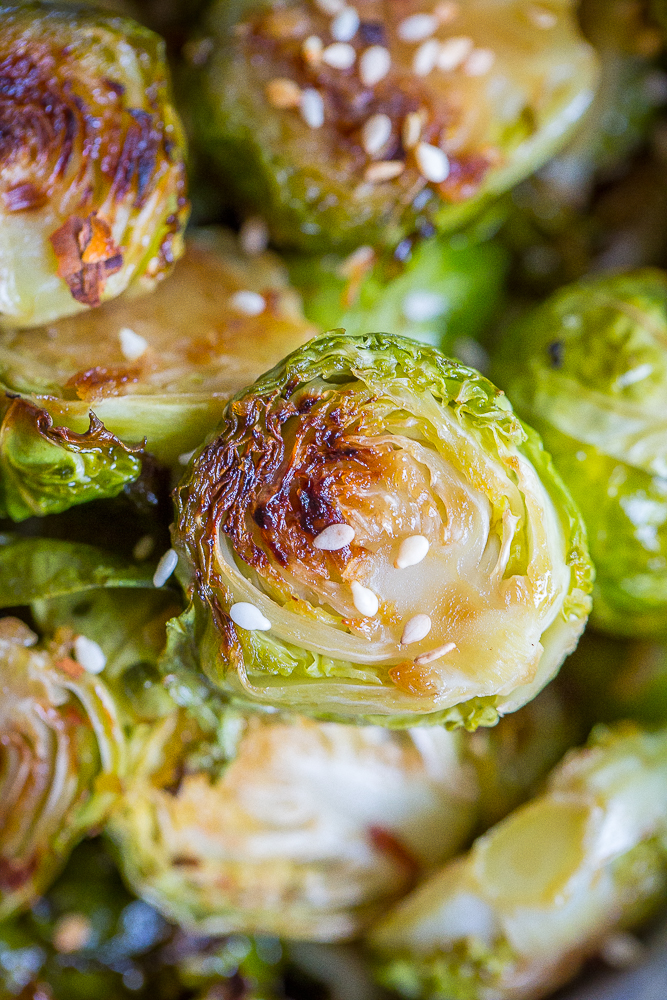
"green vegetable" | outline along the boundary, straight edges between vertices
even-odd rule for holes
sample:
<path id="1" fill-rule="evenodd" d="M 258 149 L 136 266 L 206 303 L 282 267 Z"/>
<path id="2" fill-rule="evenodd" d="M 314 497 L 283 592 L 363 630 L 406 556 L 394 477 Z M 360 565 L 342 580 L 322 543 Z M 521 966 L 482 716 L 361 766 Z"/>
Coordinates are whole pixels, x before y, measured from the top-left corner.
<path id="1" fill-rule="evenodd" d="M 191 41 L 186 50 L 192 65 L 182 88 L 197 143 L 216 167 L 237 204 L 264 215 L 276 244 L 316 253 L 368 244 L 392 247 L 415 232 L 458 228 L 486 203 L 543 164 L 564 142 L 592 100 L 597 75 L 596 56 L 578 32 L 572 2 L 564 0 L 544 14 L 525 0 L 490 4 L 484 0 L 463 0 L 453 17 L 436 13 L 426 32 L 415 38 L 410 16 L 426 13 L 415 0 L 380 11 L 371 0 L 363 0 L 355 6 L 360 22 L 339 31 L 324 8 L 294 0 L 287 4 L 218 0 L 211 8 L 202 36 Z M 329 46 L 342 30 L 348 40 Z"/>
<path id="2" fill-rule="evenodd" d="M 584 960 L 612 945 L 615 932 L 641 923 L 667 896 L 667 735 L 664 730 L 650 735 L 628 725 L 614 731 L 600 730 L 586 749 L 572 752 L 551 776 L 547 791 L 476 841 L 470 853 L 451 862 L 409 896 L 373 928 L 369 941 L 377 960 L 380 981 L 405 997 L 445 1000 L 500 1000 L 519 997 L 530 1000 L 544 997 L 575 974 Z"/>
<path id="3" fill-rule="evenodd" d="M 20 398 L 14 398 L 8 405 L 0 427 L 0 514 L 19 522 L 30 516 L 57 513 L 75 504 L 117 495 L 126 483 L 135 480 L 141 473 L 140 446 L 128 447 L 110 433 L 91 411 L 89 430 L 80 435 L 63 427 L 54 427 L 52 419 L 47 412 Z"/>
<path id="4" fill-rule="evenodd" d="M 88 427 L 91 409 L 109 433 L 128 446 L 146 440 L 145 448 L 161 462 L 178 467 L 178 457 L 197 447 L 220 416 L 228 397 L 317 331 L 303 319 L 298 296 L 289 286 L 284 268 L 273 254 L 245 255 L 233 235 L 223 229 L 193 231 L 188 240 L 186 252 L 168 281 L 161 283 L 152 295 L 107 303 L 98 309 L 36 329 L 0 333 L 0 385 L 48 413 L 56 424 L 80 433 Z M 25 429 L 22 453 L 45 447 L 40 438 Z M 28 471 L 21 466 L 15 471 L 21 490 Z M 124 466 L 139 460 L 125 456 Z M 58 451 L 55 464 L 65 460 Z"/>
<path id="5" fill-rule="evenodd" d="M 518 422 L 505 396 L 479 374 L 413 341 L 379 334 L 356 338 L 333 334 L 312 341 L 231 401 L 219 429 L 190 465 L 176 493 L 177 513 L 174 536 L 193 603 L 181 629 L 198 651 L 202 669 L 215 685 L 246 704 L 269 705 L 322 718 L 393 725 L 438 722 L 475 729 L 526 703 L 551 679 L 583 629 L 590 603 L 591 571 L 580 516 L 553 470 L 536 434 Z M 323 549 L 328 535 L 342 529 L 336 551 Z"/>
<path id="6" fill-rule="evenodd" d="M 178 117 L 172 105 L 163 41 L 134 22 L 78 4 L 31 0 L 21 3 L 3 2 L 0 8 L 3 29 L 0 43 L 3 83 L 0 203 L 0 325 L 33 326 L 90 309 L 130 288 L 151 290 L 182 252 L 182 235 L 189 208 L 185 197 L 184 140 Z"/>
<path id="7" fill-rule="evenodd" d="M 667 277 L 660 271 L 646 270 L 623 276 L 591 279 L 565 288 L 524 318 L 503 343 L 495 372 L 519 412 L 537 428 L 580 508 L 588 527 L 591 552 L 597 571 L 592 619 L 598 627 L 616 634 L 648 636 L 663 633 L 667 627 L 667 396 Z"/>

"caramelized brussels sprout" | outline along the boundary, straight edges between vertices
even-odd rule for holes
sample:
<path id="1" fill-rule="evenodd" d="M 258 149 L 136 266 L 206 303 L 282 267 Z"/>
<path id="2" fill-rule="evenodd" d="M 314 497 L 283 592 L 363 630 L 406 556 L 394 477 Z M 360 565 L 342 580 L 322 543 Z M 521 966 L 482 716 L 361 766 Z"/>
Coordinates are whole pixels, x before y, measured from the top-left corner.
<path id="1" fill-rule="evenodd" d="M 599 732 L 586 749 L 572 752 L 552 775 L 546 792 L 478 839 L 469 854 L 454 860 L 403 901 L 371 931 L 370 943 L 378 958 L 380 981 L 410 1000 L 463 997 L 473 1000 L 538 1000 L 575 975 L 583 960 L 600 952 L 619 930 L 640 924 L 667 896 L 667 735 L 664 730 L 650 735 L 629 727 Z"/>
<path id="2" fill-rule="evenodd" d="M 442 722 L 474 729 L 524 705 L 552 678 L 582 631 L 590 604 L 591 569 L 581 520 L 534 433 L 517 420 L 505 396 L 476 372 L 408 339 L 378 334 L 351 339 L 335 333 L 312 341 L 231 401 L 214 436 L 193 461 L 175 494 L 178 513 L 173 536 L 194 601 L 182 629 L 194 631 L 202 668 L 215 685 L 245 703 L 270 705 L 322 718 L 395 725 Z"/>
<path id="3" fill-rule="evenodd" d="M 565 288 L 528 315 L 503 342 L 495 373 L 519 412 L 537 428 L 583 514 L 597 571 L 592 619 L 601 629 L 626 636 L 652 636 L 667 631 L 667 430 L 664 423 L 667 402 L 667 277 L 660 271 L 646 270 L 622 276 L 591 279 Z"/>
<path id="4" fill-rule="evenodd" d="M 58 631 L 50 642 L 38 645 L 38 638 L 19 618 L 7 617 L 0 619 L 0 675 L 3 695 L 0 710 L 0 919 L 33 902 L 56 875 L 76 841 L 100 823 L 119 787 L 124 768 L 124 737 L 110 693 L 101 678 L 78 661 L 81 651 L 72 632 Z"/>
<path id="5" fill-rule="evenodd" d="M 89 309 L 129 288 L 150 290 L 182 252 L 182 231 L 187 217 L 182 130 L 171 100 L 163 43 L 155 34 L 131 21 L 80 4 L 33 0 L 1 3 L 0 78 L 0 325 L 33 326 Z"/>
<path id="6" fill-rule="evenodd" d="M 234 236 L 225 230 L 213 229 L 191 233 L 184 258 L 178 263 L 172 276 L 150 296 L 108 303 L 95 311 L 32 330 L 0 333 L 0 384 L 51 415 L 60 447 L 41 474 L 49 484 L 66 463 L 75 463 L 64 443 L 71 439 L 60 426 L 83 434 L 88 427 L 91 409 L 109 433 L 129 446 L 145 440 L 145 448 L 165 464 L 178 465 L 178 456 L 197 447 L 220 416 L 228 397 L 317 331 L 303 319 L 298 296 L 289 286 L 284 270 L 273 254 L 243 255 Z M 31 461 L 46 444 L 23 425 L 15 471 L 23 493 L 30 487 Z M 120 481 L 138 460 L 129 455 L 120 459 L 121 449 L 106 437 L 116 450 L 95 459 L 101 467 L 94 480 L 96 488 L 102 476 Z M 72 503 L 91 496 L 89 459 L 76 458 L 81 473 L 69 495 Z M 63 502 L 68 493 L 58 492 L 57 503 Z"/>
<path id="7" fill-rule="evenodd" d="M 447 231 L 460 225 L 484 203 L 539 167 L 561 146 L 593 98 L 597 69 L 595 55 L 578 31 L 571 1 L 563 0 L 543 11 L 527 0 L 473 0 L 427 7 L 417 0 L 394 0 L 379 7 L 373 0 L 362 0 L 349 9 L 344 4 L 295 0 L 285 4 L 217 1 L 211 8 L 203 37 L 190 42 L 186 50 L 194 69 L 186 99 L 198 143 L 216 165 L 240 204 L 264 214 L 276 244 L 315 251 L 369 244 L 395 246 L 405 236 L 430 226 Z"/>

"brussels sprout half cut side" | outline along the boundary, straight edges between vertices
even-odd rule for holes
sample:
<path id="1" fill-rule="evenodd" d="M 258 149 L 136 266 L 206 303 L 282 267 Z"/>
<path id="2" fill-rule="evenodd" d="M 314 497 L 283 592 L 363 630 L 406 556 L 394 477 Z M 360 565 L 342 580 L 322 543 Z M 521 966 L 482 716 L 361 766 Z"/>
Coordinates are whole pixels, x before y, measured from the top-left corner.
<path id="1" fill-rule="evenodd" d="M 194 632 L 203 670 L 216 686 L 247 704 L 269 705 L 321 718 L 392 725 L 438 722 L 475 728 L 527 703 L 554 675 L 586 624 L 592 573 L 581 519 L 534 432 L 518 422 L 506 397 L 478 373 L 410 340 L 379 334 L 353 338 L 334 333 L 312 341 L 228 403 L 221 426 L 193 460 L 175 494 L 177 510 L 174 538 L 194 604 L 184 627 Z"/>

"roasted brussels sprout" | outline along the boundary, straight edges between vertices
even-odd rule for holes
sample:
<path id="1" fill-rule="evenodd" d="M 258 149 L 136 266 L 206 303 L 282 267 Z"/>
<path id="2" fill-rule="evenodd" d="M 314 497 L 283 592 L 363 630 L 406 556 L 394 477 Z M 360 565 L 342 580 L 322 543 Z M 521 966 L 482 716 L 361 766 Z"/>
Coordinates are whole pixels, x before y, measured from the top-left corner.
<path id="1" fill-rule="evenodd" d="M 563 289 L 525 318 L 503 342 L 495 373 L 519 412 L 540 431 L 558 469 L 580 507 L 588 527 L 591 552 L 597 570 L 592 619 L 602 629 L 623 635 L 654 635 L 667 631 L 667 431 L 664 418 L 667 404 L 667 275 L 646 269 L 629 275 L 591 279 Z"/>
<path id="2" fill-rule="evenodd" d="M 476 728 L 524 705 L 551 679 L 583 629 L 590 603 L 591 570 L 581 520 L 533 431 L 520 425 L 504 395 L 478 373 L 410 340 L 378 334 L 353 339 L 336 333 L 312 341 L 231 401 L 216 434 L 194 459 L 175 494 L 177 512 L 173 542 L 182 555 L 182 572 L 192 578 L 193 604 L 182 625 L 196 640 L 202 668 L 214 684 L 244 703 L 266 704 L 323 718 L 396 725 L 437 722 Z"/>
<path id="3" fill-rule="evenodd" d="M 181 253 L 181 231 L 187 218 L 182 129 L 171 100 L 163 43 L 155 34 L 131 21 L 79 4 L 33 0 L 1 4 L 0 78 L 0 325 L 34 326 L 95 307 L 130 287 L 151 289 Z"/>
<path id="4" fill-rule="evenodd" d="M 460 737 L 441 728 L 396 733 L 377 727 L 358 727 L 255 714 L 244 716 L 218 706 L 208 731 L 195 722 L 192 713 L 173 714 L 135 739 L 131 781 L 110 817 L 109 830 L 118 848 L 119 863 L 131 887 L 166 915 L 190 930 L 210 935 L 238 931 L 327 941 L 353 936 L 389 901 L 409 889 L 417 875 L 453 854 L 473 831 L 477 812 L 477 787 L 474 768 L 465 760 Z"/>
<path id="5" fill-rule="evenodd" d="M 186 50 L 194 69 L 185 95 L 196 140 L 221 172 L 240 204 L 264 214 L 276 244 L 315 251 L 369 244 L 395 246 L 405 236 L 428 227 L 449 230 L 462 224 L 479 206 L 540 166 L 560 147 L 593 98 L 597 71 L 595 54 L 578 32 L 571 1 L 563 0 L 543 11 L 531 2 L 473 0 L 427 8 L 415 0 L 378 4 L 363 0 L 350 9 L 340 2 L 240 3 L 217 0 L 209 14 L 204 37 L 191 40 Z"/>
<path id="6" fill-rule="evenodd" d="M 6 331 L 0 334 L 0 385 L 24 398 L 22 413 L 28 402 L 48 413 L 58 427 L 49 430 L 49 444 L 57 434 L 58 449 L 37 481 L 31 464 L 46 447 L 42 436 L 22 422 L 20 435 L 6 417 L 8 444 L 0 453 L 5 462 L 14 462 L 13 475 L 22 494 L 32 487 L 31 506 L 39 505 L 38 488 L 42 488 L 42 504 L 53 511 L 53 502 L 88 500 L 102 478 L 120 484 L 139 459 L 121 452 L 111 433 L 130 446 L 145 440 L 145 448 L 165 464 L 178 465 L 178 456 L 197 447 L 219 417 L 229 396 L 318 331 L 302 317 L 298 295 L 289 286 L 285 272 L 273 254 L 243 255 L 233 234 L 216 228 L 191 233 L 185 255 L 170 278 L 151 296 L 109 303 L 99 309 L 34 330 Z M 101 449 L 95 441 L 95 459 L 85 458 L 86 438 L 77 450 L 77 475 L 66 480 L 69 492 L 56 489 L 57 475 L 68 463 L 74 464 L 72 435 L 59 427 L 85 433 L 92 410 L 107 430 Z M 21 496 L 18 512 L 27 505 Z"/>
<path id="7" fill-rule="evenodd" d="M 650 735 L 629 727 L 600 731 L 585 750 L 572 752 L 552 775 L 547 791 L 476 841 L 470 853 L 450 863 L 400 904 L 371 931 L 370 943 L 379 958 L 379 979 L 405 997 L 447 1000 L 453 996 L 481 1000 L 535 1000 L 546 995 L 573 976 L 585 958 L 603 951 L 616 931 L 639 924 L 667 897 L 667 735 L 664 730 Z"/>

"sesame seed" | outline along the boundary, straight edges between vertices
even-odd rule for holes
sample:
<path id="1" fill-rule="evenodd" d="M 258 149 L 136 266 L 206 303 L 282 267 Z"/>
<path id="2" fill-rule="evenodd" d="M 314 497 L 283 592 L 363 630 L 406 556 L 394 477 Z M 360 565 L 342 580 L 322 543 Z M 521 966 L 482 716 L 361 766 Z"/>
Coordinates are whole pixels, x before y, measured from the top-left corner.
<path id="1" fill-rule="evenodd" d="M 195 453 L 196 449 L 182 453 L 178 457 L 178 462 L 180 465 L 187 466 Z"/>
<path id="2" fill-rule="evenodd" d="M 435 39 L 430 39 L 422 44 L 417 50 L 413 58 L 412 67 L 413 73 L 418 76 L 427 76 L 435 67 L 437 63 L 440 50 L 440 43 Z"/>
<path id="3" fill-rule="evenodd" d="M 446 180 L 449 175 L 450 167 L 449 160 L 445 152 L 438 147 L 422 142 L 420 142 L 415 149 L 415 156 L 418 168 L 423 177 L 429 182 L 440 183 Z"/>
<path id="4" fill-rule="evenodd" d="M 322 53 L 324 48 L 322 40 L 317 36 L 312 35 L 305 39 L 301 49 L 304 60 L 311 65 L 317 65 L 321 61 Z"/>
<path id="5" fill-rule="evenodd" d="M 403 569 L 420 563 L 428 553 L 430 546 L 428 539 L 422 535 L 414 535 L 403 539 L 399 547 L 398 555 L 394 564 L 396 568 Z"/>
<path id="6" fill-rule="evenodd" d="M 269 240 L 269 233 L 267 224 L 260 216 L 253 216 L 246 219 L 242 225 L 239 234 L 239 243 L 243 252 L 249 256 L 254 256 L 264 252 L 267 248 Z"/>
<path id="7" fill-rule="evenodd" d="M 327 65 L 333 68 L 340 69 L 348 69 L 352 67 L 356 60 L 356 52 L 353 46 L 345 42 L 335 42 L 325 48 L 322 54 L 322 61 Z"/>
<path id="8" fill-rule="evenodd" d="M 362 54 L 359 61 L 359 66 L 360 78 L 364 86 L 372 87 L 386 77 L 391 67 L 391 56 L 388 49 L 382 46 L 375 45 L 366 49 Z"/>
<path id="9" fill-rule="evenodd" d="M 254 604 L 247 602 L 237 602 L 230 607 L 229 614 L 233 622 L 239 627 L 249 631 L 268 631 L 271 627 L 271 623 L 264 615 Z"/>
<path id="10" fill-rule="evenodd" d="M 344 523 L 331 524 L 315 537 L 312 544 L 315 549 L 327 551 L 337 551 L 349 545 L 355 537 L 355 532 L 351 525 Z"/>
<path id="11" fill-rule="evenodd" d="M 433 15 L 425 13 L 419 13 L 408 17 L 399 23 L 397 29 L 397 33 L 400 40 L 408 43 L 413 42 L 418 42 L 430 37 L 437 30 L 439 23 L 438 18 Z"/>
<path id="12" fill-rule="evenodd" d="M 310 127 L 314 129 L 320 128 L 324 123 L 324 104 L 321 94 L 315 88 L 306 88 L 303 92 L 301 104 L 301 115 L 305 123 Z"/>
<path id="13" fill-rule="evenodd" d="M 102 672 L 106 664 L 106 657 L 100 646 L 97 642 L 83 635 L 79 635 L 73 640 L 74 652 L 77 662 L 88 672 L 94 674 L 98 674 Z"/>
<path id="14" fill-rule="evenodd" d="M 162 587 L 168 580 L 176 569 L 178 562 L 178 556 L 174 549 L 168 549 L 161 557 L 156 568 L 153 578 L 153 583 L 156 588 Z"/>
<path id="15" fill-rule="evenodd" d="M 379 602 L 378 598 L 373 591 L 354 580 L 351 585 L 353 600 L 356 610 L 362 615 L 366 617 L 371 617 L 378 613 L 379 606 Z"/>
<path id="16" fill-rule="evenodd" d="M 136 360 L 144 354 L 148 347 L 148 341 L 129 327 L 122 327 L 118 334 L 121 352 L 126 360 L 131 361 Z"/>
<path id="17" fill-rule="evenodd" d="M 435 319 L 442 315 L 447 309 L 447 301 L 442 294 L 426 290 L 414 290 L 404 296 L 401 306 L 402 313 L 408 321 L 419 323 Z"/>
<path id="18" fill-rule="evenodd" d="M 554 12 L 536 5 L 527 7 L 526 16 L 535 27 L 544 30 L 554 28 L 558 22 L 558 17 Z"/>
<path id="19" fill-rule="evenodd" d="M 369 165 L 366 170 L 364 176 L 366 181 L 373 184 L 388 181 L 394 179 L 402 174 L 405 169 L 405 165 L 402 161 L 396 160 L 391 161 L 380 161 Z"/>
<path id="20" fill-rule="evenodd" d="M 425 614 L 420 613 L 409 619 L 406 623 L 404 627 L 400 642 L 403 645 L 411 644 L 422 640 L 427 636 L 431 629 L 432 624 L 429 616 Z"/>
<path id="21" fill-rule="evenodd" d="M 298 107 L 300 105 L 302 93 L 300 88 L 293 80 L 286 78 L 276 78 L 266 83 L 265 92 L 267 99 L 272 106 L 281 109 L 286 109 Z"/>
<path id="22" fill-rule="evenodd" d="M 434 9 L 434 13 L 441 24 L 449 23 L 457 17 L 460 12 L 459 4 L 451 0 L 444 0 L 444 2 L 438 3 Z"/>
<path id="23" fill-rule="evenodd" d="M 599 956 L 606 964 L 613 968 L 624 969 L 639 964 L 646 955 L 646 946 L 635 936 L 626 932 L 619 932 L 610 935 L 603 941 L 599 950 Z"/>
<path id="24" fill-rule="evenodd" d="M 264 297 L 260 294 L 256 292 L 248 290 L 241 290 L 231 295 L 228 302 L 231 308 L 238 312 L 251 316 L 259 315 L 265 310 L 266 304 Z"/>
<path id="25" fill-rule="evenodd" d="M 448 642 L 416 657 L 414 661 L 416 665 L 424 665 L 439 659 L 457 648 L 455 642 Z"/>
<path id="26" fill-rule="evenodd" d="M 53 931 L 52 940 L 55 950 L 61 954 L 70 954 L 81 950 L 90 942 L 93 931 L 92 924 L 88 917 L 81 913 L 71 912 L 62 915 L 58 920 Z M 39 989 L 36 995 L 41 994 L 45 996 Z"/>
<path id="27" fill-rule="evenodd" d="M 451 71 L 459 67 L 468 57 L 473 50 L 474 46 L 473 40 L 467 36 L 456 36 L 448 39 L 441 44 L 437 62 L 438 68 L 443 71 Z"/>
<path id="28" fill-rule="evenodd" d="M 151 554 L 155 545 L 155 540 L 152 535 L 146 534 L 140 538 L 134 545 L 132 553 L 135 560 L 142 561 L 148 558 Z"/>
<path id="29" fill-rule="evenodd" d="M 345 5 L 344 0 L 315 0 L 316 5 L 322 12 L 331 16 L 334 16 L 338 14 L 344 9 Z"/>
<path id="30" fill-rule="evenodd" d="M 356 278 L 359 274 L 363 275 L 375 262 L 376 256 L 374 249 L 368 245 L 364 245 L 359 247 L 354 251 L 343 261 L 338 270 L 341 277 L 348 278 Z"/>
<path id="31" fill-rule="evenodd" d="M 407 149 L 411 149 L 415 147 L 419 141 L 423 124 L 423 118 L 420 112 L 411 112 L 406 115 L 403 123 L 402 132 L 402 138 L 403 146 Z"/>
<path id="32" fill-rule="evenodd" d="M 467 59 L 464 65 L 464 73 L 469 76 L 482 76 L 488 73 L 494 64 L 495 60 L 495 54 L 491 49 L 474 49 Z"/>
<path id="33" fill-rule="evenodd" d="M 373 156 L 379 153 L 385 146 L 391 137 L 392 127 L 391 119 L 385 114 L 376 114 L 369 118 L 365 123 L 362 129 L 361 136 L 361 140 L 364 150 L 369 156 Z"/>
<path id="34" fill-rule="evenodd" d="M 349 42 L 358 31 L 360 24 L 360 19 L 357 10 L 353 7 L 345 7 L 336 17 L 331 24 L 330 29 L 331 35 L 336 41 L 343 42 Z"/>

